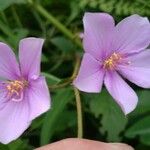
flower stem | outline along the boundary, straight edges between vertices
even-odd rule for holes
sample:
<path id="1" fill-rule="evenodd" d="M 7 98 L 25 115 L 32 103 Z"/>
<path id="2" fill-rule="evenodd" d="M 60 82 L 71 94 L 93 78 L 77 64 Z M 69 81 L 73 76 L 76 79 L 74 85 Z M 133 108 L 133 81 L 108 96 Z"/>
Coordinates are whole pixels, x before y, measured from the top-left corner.
<path id="1" fill-rule="evenodd" d="M 62 83 L 49 86 L 49 89 L 52 90 L 61 88 L 65 87 L 70 84 L 71 84 L 72 80 L 67 80 L 67 81 Z"/>
<path id="2" fill-rule="evenodd" d="M 83 124 L 82 115 L 82 111 L 81 100 L 79 91 L 76 87 L 72 87 L 74 88 L 74 92 L 76 101 L 77 113 L 77 118 L 78 128 L 78 132 L 77 136 L 78 138 L 82 138 L 83 136 Z M 78 54 L 76 54 L 75 57 L 76 57 L 76 61 L 74 69 L 74 71 L 71 78 L 74 79 L 76 76 L 78 72 L 80 64 L 80 58 Z"/>
<path id="3" fill-rule="evenodd" d="M 77 136 L 78 138 L 82 138 L 83 136 L 83 125 L 82 121 L 83 123 L 82 118 L 82 110 L 81 103 L 80 94 L 77 88 L 74 87 L 75 98 L 76 100 L 77 112 L 77 116 L 78 128 L 78 132 Z"/>
<path id="4" fill-rule="evenodd" d="M 49 12 L 39 4 L 35 3 L 34 4 L 32 0 L 28 0 L 29 3 L 34 6 L 37 11 L 51 23 L 59 30 L 67 37 L 71 40 L 78 46 L 81 48 L 82 48 L 82 45 L 80 40 L 79 39 L 78 37 L 77 39 L 75 34 L 74 34 L 69 30 L 60 22 Z"/>
<path id="5" fill-rule="evenodd" d="M 75 59 L 76 61 L 73 73 L 71 77 L 72 81 L 75 77 L 76 78 L 80 65 L 80 57 L 76 52 Z"/>

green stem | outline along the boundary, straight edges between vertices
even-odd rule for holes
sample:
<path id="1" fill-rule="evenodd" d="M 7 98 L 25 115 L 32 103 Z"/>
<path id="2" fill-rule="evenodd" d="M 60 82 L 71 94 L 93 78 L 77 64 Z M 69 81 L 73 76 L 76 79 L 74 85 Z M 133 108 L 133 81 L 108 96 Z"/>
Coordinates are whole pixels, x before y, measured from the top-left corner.
<path id="1" fill-rule="evenodd" d="M 29 3 L 34 6 L 37 11 L 51 23 L 59 30 L 67 37 L 71 40 L 78 46 L 81 48 L 82 48 L 82 46 L 81 42 L 78 38 L 77 39 L 75 34 L 74 34 L 69 30 L 60 22 L 49 12 L 45 9 L 39 4 L 37 4 L 33 3 L 33 2 L 32 0 L 28 0 Z"/>
<path id="2" fill-rule="evenodd" d="M 70 84 L 71 84 L 72 80 L 69 80 L 63 83 L 53 85 L 49 86 L 49 89 L 54 90 L 52 89 L 57 89 L 65 87 Z"/>
<path id="3" fill-rule="evenodd" d="M 77 137 L 79 138 L 83 138 L 83 125 L 82 121 L 83 123 L 82 118 L 82 110 L 81 103 L 80 94 L 77 88 L 74 87 L 75 98 L 76 100 L 77 112 L 77 116 L 78 128 L 78 132 Z"/>
<path id="4" fill-rule="evenodd" d="M 82 111 L 81 100 L 79 90 L 77 88 L 73 87 L 74 88 L 74 92 L 76 101 L 77 112 L 77 116 L 78 130 L 78 135 L 77 133 L 78 138 L 82 138 L 83 136 L 83 124 L 82 115 Z M 76 63 L 75 64 L 74 71 L 71 78 L 74 79 L 76 76 L 78 72 L 80 64 L 80 57 L 77 53 L 75 56 Z"/>
<path id="5" fill-rule="evenodd" d="M 76 75 L 77 76 L 80 65 L 81 61 L 80 63 L 80 57 L 76 52 L 75 59 L 76 60 L 74 69 L 73 73 L 71 77 L 72 81 L 75 77 L 76 79 Z"/>

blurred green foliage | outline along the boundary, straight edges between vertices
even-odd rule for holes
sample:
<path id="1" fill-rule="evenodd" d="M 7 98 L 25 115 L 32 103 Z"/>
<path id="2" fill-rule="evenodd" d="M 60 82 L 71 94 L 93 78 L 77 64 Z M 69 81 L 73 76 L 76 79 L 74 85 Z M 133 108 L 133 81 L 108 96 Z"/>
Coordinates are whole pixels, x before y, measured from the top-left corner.
<path id="1" fill-rule="evenodd" d="M 150 3 L 146 0 L 131 0 L 133 1 L 127 0 L 106 0 L 108 1 L 104 0 L 84 0 L 80 1 L 80 6 L 83 10 L 84 9 L 87 7 L 95 9 L 100 9 L 98 10 L 104 11 L 110 13 L 112 13 L 119 16 L 134 14 L 136 13 L 140 15 L 150 15 L 150 10 L 149 12 L 150 7 Z"/>
<path id="2" fill-rule="evenodd" d="M 50 86 L 65 80 L 72 75 L 75 59 L 75 52 L 82 56 L 83 50 L 78 47 L 46 19 L 33 7 L 29 5 L 30 0 L 0 0 L 0 41 L 10 44 L 16 53 L 19 40 L 28 36 L 43 37 L 46 41 L 43 49 L 42 64 L 42 73 L 46 76 L 47 81 Z M 142 89 L 129 83 L 136 91 L 138 93 L 139 99 L 138 107 L 132 113 L 125 117 L 118 106 L 107 92 L 105 89 L 99 94 L 91 94 L 81 93 L 81 96 L 83 108 L 84 132 L 84 138 L 92 139 L 110 142 L 124 142 L 130 144 L 137 150 L 150 150 L 150 91 Z M 0 150 L 29 150 L 39 146 L 45 144 L 69 137 L 77 137 L 77 121 L 75 99 L 72 87 L 73 86 L 69 85 L 67 87 L 51 91 L 52 101 L 52 106 L 51 110 L 34 120 L 30 128 L 17 140 L 7 145 L 0 144 Z M 125 17 L 125 16 L 137 13 L 144 16 L 150 16 L 150 1 L 144 0 L 134 0 L 130 1 L 124 0 L 74 0 L 67 1 L 63 0 L 38 0 L 33 2 L 35 2 L 43 6 L 48 12 L 53 14 L 60 22 L 76 36 L 83 31 L 82 22 L 82 17 L 85 11 L 100 12 L 104 11 L 110 13 L 115 18 L 117 22 Z"/>

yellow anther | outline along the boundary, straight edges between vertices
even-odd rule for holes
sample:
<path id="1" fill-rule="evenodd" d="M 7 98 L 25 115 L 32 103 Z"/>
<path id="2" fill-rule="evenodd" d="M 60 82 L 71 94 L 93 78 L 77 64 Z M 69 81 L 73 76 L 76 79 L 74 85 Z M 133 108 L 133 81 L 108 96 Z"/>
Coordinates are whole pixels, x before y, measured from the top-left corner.
<path id="1" fill-rule="evenodd" d="M 114 69 L 116 65 L 122 58 L 119 54 L 115 53 L 113 53 L 109 58 L 105 60 L 103 64 L 103 68 L 108 69 Z"/>
<path id="2" fill-rule="evenodd" d="M 28 84 L 28 82 L 24 80 L 19 80 L 21 81 L 17 80 L 12 81 L 8 82 L 8 85 L 6 87 L 8 91 L 8 95 L 11 96 L 14 94 L 17 94 L 15 95 L 19 96 L 19 94 Z"/>

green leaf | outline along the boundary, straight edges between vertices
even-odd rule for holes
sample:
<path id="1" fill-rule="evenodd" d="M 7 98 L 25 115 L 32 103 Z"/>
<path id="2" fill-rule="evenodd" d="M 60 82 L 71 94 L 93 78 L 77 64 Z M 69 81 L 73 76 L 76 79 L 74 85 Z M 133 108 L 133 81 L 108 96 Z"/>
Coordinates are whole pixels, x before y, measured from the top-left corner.
<path id="1" fill-rule="evenodd" d="M 141 136 L 140 139 L 140 140 L 143 144 L 148 145 L 150 146 L 150 134 L 145 134 Z"/>
<path id="2" fill-rule="evenodd" d="M 8 146 L 0 143 L 0 150 L 9 150 Z"/>
<path id="3" fill-rule="evenodd" d="M 42 60 L 40 61 L 44 62 L 44 63 L 49 61 L 48 57 L 44 54 L 42 54 Z"/>
<path id="4" fill-rule="evenodd" d="M 67 19 L 67 25 L 73 21 L 78 15 L 79 17 L 80 9 L 78 6 L 79 5 L 76 1 L 72 1 L 71 5 L 70 3 L 70 8 L 71 12 L 69 17 Z"/>
<path id="5" fill-rule="evenodd" d="M 137 115 L 135 116 L 140 116 L 138 115 L 143 114 L 147 112 L 150 112 L 150 99 L 149 101 L 150 94 L 150 90 L 144 90 L 146 89 L 138 91 L 138 93 L 139 99 L 138 104 L 136 108 L 132 114 L 130 115 L 134 116 Z"/>
<path id="6" fill-rule="evenodd" d="M 13 4 L 16 4 L 19 3 L 17 4 L 24 3 L 26 2 L 26 0 L 0 0 L 0 11 L 2 11 L 8 7 Z"/>
<path id="7" fill-rule="evenodd" d="M 97 118 L 99 118 L 102 114 L 102 118 L 99 123 L 100 123 L 100 132 L 105 133 L 107 132 L 107 140 L 110 141 L 117 141 L 121 140 L 121 137 L 119 135 L 124 129 L 126 125 L 127 121 L 127 119 L 119 107 L 108 93 L 106 90 L 103 90 L 100 94 L 96 94 L 92 95 L 90 104 L 90 108 L 92 112 L 95 116 Z"/>
<path id="8" fill-rule="evenodd" d="M 142 141 L 145 145 L 146 144 L 150 145 L 150 116 L 147 116 L 142 119 L 136 122 L 126 131 L 125 136 L 131 138 L 133 138 L 137 136 L 140 136 L 141 143 Z"/>
<path id="9" fill-rule="evenodd" d="M 125 136 L 131 138 L 133 138 L 137 136 L 140 136 L 140 140 L 143 144 L 150 145 L 150 116 L 147 116 L 145 117 L 141 120 L 134 123 L 126 132 Z"/>
<path id="10" fill-rule="evenodd" d="M 44 145 L 49 143 L 49 141 L 52 137 L 55 131 L 55 126 L 60 118 L 60 116 L 66 106 L 69 101 L 73 99 L 73 95 L 74 95 L 72 90 L 68 88 L 64 89 L 59 89 L 59 91 L 53 96 L 52 103 L 52 108 L 48 111 L 44 120 L 43 127 L 42 125 L 41 138 L 41 145 Z"/>
<path id="11" fill-rule="evenodd" d="M 56 37 L 52 39 L 51 38 L 51 42 L 59 49 L 65 52 L 70 52 L 71 51 L 72 52 L 74 48 L 74 44 L 69 40 L 64 37 L 58 36 L 60 37 Z"/>
<path id="12" fill-rule="evenodd" d="M 76 119 L 72 119 L 72 118 L 76 118 L 76 111 L 70 111 L 72 110 L 67 111 L 69 110 L 64 110 L 63 113 L 61 113 L 58 120 L 57 119 L 57 124 L 55 126 L 55 131 L 60 133 L 61 134 L 60 132 L 65 130 L 66 129 L 70 127 L 72 127 L 72 126 L 77 124 L 77 120 Z M 60 125 L 61 123 L 61 127 Z"/>
<path id="13" fill-rule="evenodd" d="M 42 126 L 45 114 L 42 115 L 38 117 L 39 118 L 34 119 L 29 129 L 28 129 L 30 133 L 33 129 L 34 130 Z"/>
<path id="14" fill-rule="evenodd" d="M 47 80 L 48 85 L 51 84 L 55 84 L 61 81 L 62 80 L 53 75 L 45 72 L 42 72 L 42 75 L 46 77 L 46 82 Z"/>
<path id="15" fill-rule="evenodd" d="M 9 150 L 21 150 L 19 149 L 23 150 L 27 150 L 26 149 L 30 150 L 32 148 L 29 148 L 28 143 L 25 141 L 20 140 L 22 139 L 18 139 L 8 144 Z"/>

